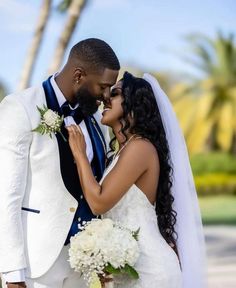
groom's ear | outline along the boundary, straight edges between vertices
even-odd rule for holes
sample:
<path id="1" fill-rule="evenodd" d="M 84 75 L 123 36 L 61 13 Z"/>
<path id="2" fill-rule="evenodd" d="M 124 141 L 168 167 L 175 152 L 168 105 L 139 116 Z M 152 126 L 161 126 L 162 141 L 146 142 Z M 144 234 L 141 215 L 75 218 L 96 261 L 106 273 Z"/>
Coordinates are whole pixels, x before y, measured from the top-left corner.
<path id="1" fill-rule="evenodd" d="M 74 72 L 74 82 L 78 84 L 80 83 L 82 79 L 86 76 L 86 73 L 83 67 L 77 67 Z"/>

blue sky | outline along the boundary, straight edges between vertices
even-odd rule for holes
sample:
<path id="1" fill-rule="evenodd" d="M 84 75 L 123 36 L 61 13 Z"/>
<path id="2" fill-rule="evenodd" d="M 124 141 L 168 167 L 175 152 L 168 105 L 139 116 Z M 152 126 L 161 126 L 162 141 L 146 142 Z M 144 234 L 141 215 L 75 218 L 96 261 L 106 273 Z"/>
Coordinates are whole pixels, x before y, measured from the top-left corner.
<path id="1" fill-rule="evenodd" d="M 236 0 L 209 0 L 201 1 L 177 0 L 89 0 L 89 3 L 84 10 L 70 44 L 70 46 L 82 39 L 90 37 L 95 37 L 103 39 L 111 45 L 117 54 L 122 65 L 136 66 L 148 72 L 154 70 L 178 71 L 180 73 L 193 73 L 192 68 L 182 61 L 177 53 L 189 54 L 189 47 L 184 39 L 185 36 L 191 33 L 201 32 L 211 37 L 215 37 L 216 31 L 220 30 L 225 33 L 236 32 Z M 34 29 L 41 2 L 40 0 L 0 0 L 0 33 L 1 37 L 0 70 L 0 80 L 5 83 L 9 92 L 13 92 L 16 88 Z M 67 16 L 61 14 L 54 9 L 49 22 L 33 76 L 32 85 L 39 83 L 43 80 L 53 54 L 53 50 Z M 54 8 L 60 0 L 53 0 Z"/>

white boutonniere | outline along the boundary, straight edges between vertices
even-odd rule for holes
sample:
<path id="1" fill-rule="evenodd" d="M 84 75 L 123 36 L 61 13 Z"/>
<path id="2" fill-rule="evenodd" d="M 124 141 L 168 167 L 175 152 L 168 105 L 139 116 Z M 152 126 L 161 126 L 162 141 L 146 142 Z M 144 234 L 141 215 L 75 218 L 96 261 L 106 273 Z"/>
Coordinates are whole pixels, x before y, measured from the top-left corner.
<path id="1" fill-rule="evenodd" d="M 65 117 L 61 116 L 56 112 L 48 108 L 44 105 L 43 108 L 41 108 L 37 106 L 37 108 L 39 112 L 41 117 L 40 124 L 34 129 L 32 131 L 40 133 L 41 135 L 48 134 L 49 134 L 50 138 L 52 138 L 52 134 L 60 133 L 64 141 L 67 141 L 63 134 L 61 132 L 61 126 Z"/>

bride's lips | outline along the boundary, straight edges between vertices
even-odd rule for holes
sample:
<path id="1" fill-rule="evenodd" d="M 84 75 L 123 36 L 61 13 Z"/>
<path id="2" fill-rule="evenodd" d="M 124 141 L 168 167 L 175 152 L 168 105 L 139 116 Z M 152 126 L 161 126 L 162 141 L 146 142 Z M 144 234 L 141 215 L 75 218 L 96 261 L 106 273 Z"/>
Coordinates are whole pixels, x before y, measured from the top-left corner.
<path id="1" fill-rule="evenodd" d="M 110 110 L 112 109 L 108 107 L 104 107 L 104 109 L 102 113 L 103 117 L 105 113 L 106 112 Z"/>

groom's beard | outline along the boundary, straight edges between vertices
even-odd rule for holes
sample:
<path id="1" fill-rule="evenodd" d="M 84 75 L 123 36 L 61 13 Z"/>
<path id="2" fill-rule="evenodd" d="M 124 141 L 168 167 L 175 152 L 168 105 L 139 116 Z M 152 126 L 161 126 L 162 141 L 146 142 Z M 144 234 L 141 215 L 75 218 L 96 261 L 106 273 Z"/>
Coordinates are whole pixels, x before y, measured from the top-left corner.
<path id="1" fill-rule="evenodd" d="M 94 114 L 98 109 L 98 106 L 96 101 L 99 99 L 97 98 L 90 93 L 86 88 L 80 88 L 80 89 L 76 94 L 76 98 L 82 111 L 85 116 L 90 116 Z"/>

